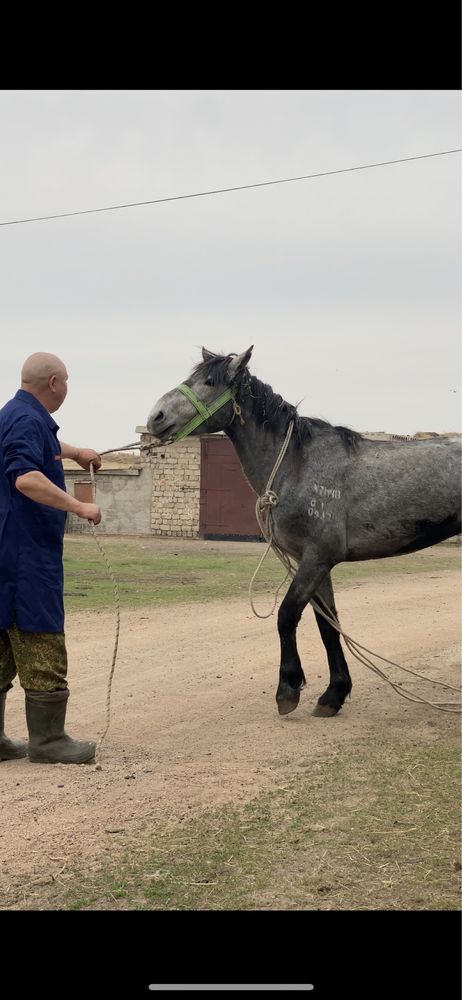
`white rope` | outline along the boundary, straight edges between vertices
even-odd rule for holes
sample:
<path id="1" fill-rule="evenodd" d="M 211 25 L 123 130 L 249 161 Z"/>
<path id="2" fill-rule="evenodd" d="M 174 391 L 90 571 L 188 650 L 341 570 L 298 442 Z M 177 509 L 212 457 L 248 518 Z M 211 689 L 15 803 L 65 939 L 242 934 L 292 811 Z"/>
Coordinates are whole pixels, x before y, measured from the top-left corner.
<path id="1" fill-rule="evenodd" d="M 110 723 L 110 706 L 112 683 L 117 656 L 120 627 L 120 597 L 117 583 L 104 548 L 98 536 L 94 522 L 95 521 L 89 520 L 92 533 L 98 548 L 106 564 L 107 569 L 113 585 L 115 604 L 116 625 L 115 630 L 115 637 L 111 667 L 108 680 L 106 699 L 106 721 L 104 730 L 97 744 L 95 755 L 96 759 L 98 760 L 102 744 L 107 734 Z M 93 502 L 96 503 L 96 484 L 93 463 L 91 463 L 89 468 L 91 480 L 93 496 Z"/>
<path id="2" fill-rule="evenodd" d="M 361 650 L 387 663 L 430 683 L 455 691 L 460 695 L 460 689 L 447 683 L 429 678 L 413 670 L 388 659 L 362 645 L 354 640 L 343 631 L 338 620 L 323 610 L 313 598 L 310 602 L 317 613 L 322 615 L 340 635 L 342 635 L 349 650 L 356 658 L 388 683 L 403 697 L 411 701 L 424 703 L 439 710 L 451 713 L 460 713 L 462 708 L 454 703 L 434 703 L 415 693 L 401 690 L 400 686 L 391 681 L 382 670 L 359 651 Z"/>
<path id="3" fill-rule="evenodd" d="M 256 507 L 256 517 L 262 533 L 268 543 L 267 547 L 254 573 L 249 586 L 249 597 L 252 610 L 256 617 L 265 619 L 271 616 L 274 612 L 277 602 L 279 592 L 286 581 L 291 571 L 283 559 L 284 564 L 288 570 L 286 576 L 277 589 L 272 609 L 268 614 L 261 614 L 256 610 L 253 599 L 253 584 L 263 563 L 272 547 L 276 550 L 272 538 L 272 529 L 268 539 L 263 519 L 263 513 L 268 508 L 268 520 L 274 506 L 278 505 L 278 498 L 276 493 L 271 489 L 273 482 L 287 451 L 294 425 L 294 421 L 291 421 L 281 450 L 269 478 L 265 492 L 261 497 L 257 498 Z"/>
<path id="4" fill-rule="evenodd" d="M 268 618 L 273 614 L 277 603 L 279 592 L 289 576 L 294 579 L 297 569 L 287 553 L 274 541 L 272 521 L 274 508 L 278 503 L 278 496 L 271 488 L 275 477 L 286 454 L 293 428 L 293 421 L 291 423 L 280 453 L 271 474 L 264 494 L 256 501 L 256 516 L 260 529 L 268 544 L 250 583 L 249 590 L 250 603 L 254 614 L 260 618 Z M 357 642 L 342 630 L 338 618 L 322 609 L 313 597 L 310 602 L 315 611 L 323 617 L 344 639 L 348 649 L 359 661 L 388 683 L 400 695 L 410 701 L 424 703 L 438 710 L 453 713 L 461 713 L 462 708 L 454 703 L 434 703 L 415 693 L 401 690 L 401 686 L 391 681 L 383 671 L 359 651 L 361 650 L 385 662 L 430 683 L 461 693 L 460 689 L 444 682 L 431 679 L 409 668 L 405 667 L 378 654 Z M 278 587 L 271 612 L 265 615 L 259 614 L 255 609 L 252 592 L 254 581 L 270 549 L 273 550 L 287 570 L 286 577 Z M 263 515 L 266 510 L 266 523 Z"/>
<path id="5" fill-rule="evenodd" d="M 120 626 L 120 597 L 117 583 L 104 549 L 96 531 L 94 523 L 90 521 L 91 529 L 99 550 L 106 564 L 107 570 L 112 582 L 114 592 L 116 621 L 115 632 L 115 637 L 111 667 L 108 680 L 106 699 L 106 719 L 104 731 L 98 742 L 96 750 L 98 756 L 103 742 L 107 734 L 110 723 L 110 706 L 112 683 L 116 662 L 117 656 Z"/>
<path id="6" fill-rule="evenodd" d="M 98 761 L 102 744 L 107 734 L 110 723 L 110 707 L 113 678 L 117 657 L 120 627 L 120 596 L 117 582 L 103 545 L 98 535 L 93 521 L 89 520 L 90 525 L 94 539 L 106 565 L 109 576 L 112 582 L 114 594 L 116 623 L 115 628 L 115 635 L 111 667 L 108 679 L 106 698 L 106 710 L 105 727 L 96 747 L 95 756 Z M 162 442 L 141 444 L 137 442 L 115 449 L 111 449 L 98 453 L 102 455 L 134 449 L 143 450 L 151 450 L 162 446 Z M 89 469 L 94 503 L 96 503 L 96 483 L 93 463 L 90 463 Z"/>
<path id="7" fill-rule="evenodd" d="M 144 444 L 139 442 L 136 442 L 131 444 L 114 449 L 110 449 L 105 451 L 98 452 L 99 455 L 113 454 L 119 452 L 129 450 L 149 450 L 153 447 L 159 447 L 160 445 L 156 445 L 149 443 Z"/>

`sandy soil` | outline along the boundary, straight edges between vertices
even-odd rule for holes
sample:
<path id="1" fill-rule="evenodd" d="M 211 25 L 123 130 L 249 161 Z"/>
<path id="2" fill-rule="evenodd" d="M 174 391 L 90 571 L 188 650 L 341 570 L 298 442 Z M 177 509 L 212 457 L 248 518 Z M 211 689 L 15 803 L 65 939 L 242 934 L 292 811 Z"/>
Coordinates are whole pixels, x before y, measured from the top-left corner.
<path id="1" fill-rule="evenodd" d="M 351 699 L 336 718 L 316 718 L 311 715 L 317 699 L 327 685 L 327 664 L 314 617 L 308 608 L 298 631 L 300 651 L 308 683 L 296 712 L 281 719 L 275 706 L 279 646 L 275 616 L 267 620 L 255 619 L 247 601 L 123 611 L 119 652 L 112 692 L 110 728 L 99 756 L 100 769 L 91 764 L 78 766 L 31 764 L 28 759 L 1 763 L 0 908 L 20 908 L 12 889 L 20 876 L 39 883 L 75 861 L 89 863 L 135 840 L 138 833 L 159 821 L 177 821 L 223 803 L 243 804 L 264 789 L 280 787 L 310 757 L 328 756 L 333 746 L 348 748 L 353 737 L 373 738 L 375 732 L 407 733 L 408 738 L 432 742 L 441 732 L 458 730 L 460 718 L 406 701 L 356 660 L 348 657 L 354 685 Z M 337 606 L 343 626 L 355 639 L 426 676 L 458 685 L 460 642 L 460 579 L 454 570 L 410 576 L 403 564 L 403 576 L 371 581 L 337 593 Z M 113 645 L 114 619 L 110 612 L 68 615 L 67 624 L 70 689 L 67 731 L 76 738 L 99 738 L 104 728 L 106 690 Z M 26 735 L 22 692 L 17 682 L 7 702 L 7 732 L 12 736 Z M 393 671 L 392 677 L 435 701 L 455 700 L 456 694 Z"/>

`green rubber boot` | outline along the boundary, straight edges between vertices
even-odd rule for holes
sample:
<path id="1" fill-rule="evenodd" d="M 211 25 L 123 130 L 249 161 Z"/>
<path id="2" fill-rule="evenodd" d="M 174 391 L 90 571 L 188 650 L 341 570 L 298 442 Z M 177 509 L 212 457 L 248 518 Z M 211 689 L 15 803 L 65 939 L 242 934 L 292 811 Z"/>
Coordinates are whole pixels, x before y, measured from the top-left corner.
<path id="1" fill-rule="evenodd" d="M 19 759 L 27 756 L 28 750 L 28 746 L 26 741 L 9 739 L 4 732 L 4 720 L 5 706 L 7 693 L 11 686 L 10 684 L 5 690 L 0 692 L 0 761 L 5 760 Z"/>
<path id="2" fill-rule="evenodd" d="M 90 762 L 95 756 L 96 745 L 95 741 L 82 741 L 74 740 L 65 733 L 64 726 L 69 693 L 68 689 L 49 692 L 34 691 L 26 689 L 25 693 L 26 701 L 26 716 L 29 733 L 29 758 L 32 762 L 55 763 L 71 763 L 78 764 Z"/>

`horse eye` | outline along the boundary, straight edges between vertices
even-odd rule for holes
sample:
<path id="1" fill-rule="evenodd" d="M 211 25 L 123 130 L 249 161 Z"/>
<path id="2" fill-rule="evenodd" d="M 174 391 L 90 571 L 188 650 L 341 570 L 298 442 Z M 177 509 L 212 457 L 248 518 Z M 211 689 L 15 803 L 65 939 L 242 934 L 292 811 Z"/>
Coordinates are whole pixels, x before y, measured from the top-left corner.
<path id="1" fill-rule="evenodd" d="M 210 386 L 214 385 L 213 384 L 212 378 L 210 377 L 206 379 L 205 384 L 205 385 Z"/>

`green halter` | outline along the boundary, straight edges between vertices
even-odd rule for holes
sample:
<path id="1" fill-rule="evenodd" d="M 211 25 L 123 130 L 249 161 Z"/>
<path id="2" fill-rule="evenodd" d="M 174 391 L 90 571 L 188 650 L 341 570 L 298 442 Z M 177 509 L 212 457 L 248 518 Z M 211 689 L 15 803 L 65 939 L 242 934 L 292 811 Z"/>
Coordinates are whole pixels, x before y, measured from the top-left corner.
<path id="1" fill-rule="evenodd" d="M 196 416 L 191 419 L 183 428 L 173 435 L 173 441 L 176 442 L 188 436 L 194 430 L 212 416 L 223 406 L 229 401 L 234 399 L 234 386 L 231 386 L 223 393 L 208 407 L 200 401 L 195 394 L 192 389 L 185 384 L 180 384 L 177 388 L 187 397 L 194 406 L 197 411 Z"/>

